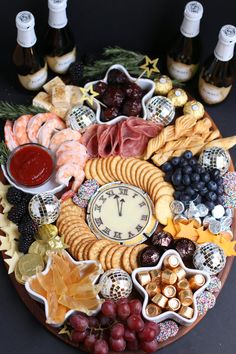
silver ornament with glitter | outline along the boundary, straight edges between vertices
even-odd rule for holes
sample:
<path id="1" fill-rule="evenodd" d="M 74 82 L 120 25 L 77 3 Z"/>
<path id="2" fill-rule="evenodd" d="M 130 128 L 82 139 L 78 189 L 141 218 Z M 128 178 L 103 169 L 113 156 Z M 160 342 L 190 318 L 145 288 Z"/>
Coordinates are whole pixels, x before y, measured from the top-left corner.
<path id="1" fill-rule="evenodd" d="M 31 217 L 38 225 L 49 224 L 53 223 L 58 217 L 60 212 L 60 202 L 56 196 L 50 193 L 41 193 L 37 194 L 30 200 L 29 205 L 29 212 Z"/>
<path id="2" fill-rule="evenodd" d="M 206 217 L 208 215 L 209 211 L 209 210 L 206 206 L 206 205 L 201 203 L 197 205 L 197 207 L 199 214 L 200 217 Z"/>
<path id="3" fill-rule="evenodd" d="M 215 169 L 215 168 L 220 170 L 221 175 L 224 175 L 228 170 L 230 163 L 230 156 L 228 152 L 222 148 L 216 147 L 212 147 L 206 149 L 201 153 L 199 158 L 199 162 L 204 168 L 208 170 Z"/>
<path id="4" fill-rule="evenodd" d="M 213 243 L 205 243 L 197 248 L 193 256 L 193 263 L 196 269 L 202 270 L 207 272 L 211 275 L 215 275 L 219 273 L 224 267 L 226 263 L 226 257 L 224 252 L 222 248 L 221 248 L 217 245 Z"/>
<path id="5" fill-rule="evenodd" d="M 184 205 L 181 201 L 175 200 L 171 202 L 170 207 L 171 210 L 173 214 L 181 214 L 184 210 L 185 209 Z"/>
<path id="6" fill-rule="evenodd" d="M 128 273 L 120 269 L 112 269 L 107 271 L 102 275 L 102 276 L 99 283 L 101 286 L 101 295 L 106 299 L 110 299 L 115 301 L 121 298 L 127 298 L 130 294 L 132 290 L 132 282 L 131 278 Z"/>
<path id="7" fill-rule="evenodd" d="M 74 106 L 69 112 L 66 117 L 67 126 L 69 126 L 73 129 L 79 131 L 83 133 L 87 127 L 94 123 L 97 123 L 95 114 L 93 110 L 86 106 L 82 105 L 80 106 Z"/>
<path id="8" fill-rule="evenodd" d="M 154 96 L 148 101 L 146 106 L 147 110 L 147 120 L 153 121 L 154 122 L 160 124 L 160 123 L 166 126 L 171 123 L 174 118 L 175 114 L 175 110 L 174 106 L 168 98 L 161 96 Z"/>

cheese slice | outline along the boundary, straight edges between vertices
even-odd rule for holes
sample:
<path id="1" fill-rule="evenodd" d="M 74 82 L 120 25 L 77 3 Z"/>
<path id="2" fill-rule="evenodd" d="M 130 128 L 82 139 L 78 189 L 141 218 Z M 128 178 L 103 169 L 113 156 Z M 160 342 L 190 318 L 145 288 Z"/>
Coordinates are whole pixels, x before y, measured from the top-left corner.
<path id="1" fill-rule="evenodd" d="M 81 105 L 82 92 L 81 91 L 79 87 L 77 86 L 71 85 L 67 85 L 67 87 L 70 92 L 70 104 L 72 107 L 76 105 Z"/>
<path id="2" fill-rule="evenodd" d="M 43 87 L 45 91 L 49 94 L 53 93 L 52 92 L 52 88 L 59 85 L 63 85 L 65 86 L 64 82 L 57 76 L 51 80 L 44 85 Z"/>
<path id="3" fill-rule="evenodd" d="M 65 120 L 68 110 L 68 108 L 64 107 L 65 108 L 60 108 L 53 106 L 52 105 L 51 112 L 56 114 L 56 115 L 64 120 Z"/>
<path id="4" fill-rule="evenodd" d="M 52 107 L 51 100 L 51 96 L 45 92 L 40 92 L 34 97 L 33 102 L 33 106 L 35 106 L 43 108 L 49 111 L 50 111 Z"/>
<path id="5" fill-rule="evenodd" d="M 63 85 L 57 85 L 52 88 L 52 103 L 54 107 L 61 109 L 68 109 L 70 105 L 70 90 L 67 86 Z"/>

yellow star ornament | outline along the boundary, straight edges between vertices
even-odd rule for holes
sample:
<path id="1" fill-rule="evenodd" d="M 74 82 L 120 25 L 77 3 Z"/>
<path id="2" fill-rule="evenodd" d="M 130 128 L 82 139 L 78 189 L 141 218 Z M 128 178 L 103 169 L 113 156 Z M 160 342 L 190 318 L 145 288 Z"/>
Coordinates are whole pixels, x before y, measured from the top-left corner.
<path id="1" fill-rule="evenodd" d="M 98 93 L 93 90 L 93 86 L 91 83 L 91 85 L 87 87 L 89 88 L 84 88 L 80 87 L 80 91 L 82 92 L 82 96 L 80 100 L 83 105 L 84 100 L 85 101 L 89 101 L 87 102 L 91 105 L 93 105 L 93 101 L 95 97 L 99 95 L 99 93 Z"/>
<path id="2" fill-rule="evenodd" d="M 159 68 L 158 70 L 157 65 L 159 58 L 157 58 L 152 60 L 147 56 L 145 56 L 145 64 L 141 65 L 140 68 L 141 69 L 143 70 L 143 74 L 141 76 L 146 73 L 147 77 L 149 78 L 152 74 L 153 73 L 157 73 L 159 72 Z"/>

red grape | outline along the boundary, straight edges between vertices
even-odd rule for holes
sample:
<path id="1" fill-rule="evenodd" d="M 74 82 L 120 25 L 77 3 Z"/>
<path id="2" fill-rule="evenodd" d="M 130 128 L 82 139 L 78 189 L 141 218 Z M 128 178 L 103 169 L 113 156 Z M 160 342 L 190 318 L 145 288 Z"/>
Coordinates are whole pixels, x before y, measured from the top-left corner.
<path id="1" fill-rule="evenodd" d="M 131 314 L 135 314 L 140 315 L 142 310 L 142 305 L 141 301 L 137 299 L 132 299 L 134 300 L 129 301 L 130 312 Z"/>
<path id="2" fill-rule="evenodd" d="M 135 340 L 131 342 L 127 342 L 126 350 L 127 349 L 131 351 L 135 351 L 139 349 L 139 344 L 138 340 Z"/>
<path id="3" fill-rule="evenodd" d="M 136 337 L 136 333 L 135 331 L 128 328 L 125 328 L 124 337 L 125 340 L 129 342 L 132 342 L 136 340 L 137 339 Z"/>
<path id="4" fill-rule="evenodd" d="M 146 328 L 146 324 L 144 328 L 141 332 L 138 333 L 139 339 L 147 342 L 154 340 L 155 336 L 156 338 L 156 333 L 155 329 L 147 327 Z"/>
<path id="5" fill-rule="evenodd" d="M 131 315 L 130 316 L 127 321 L 127 324 L 130 329 L 135 331 L 138 332 L 142 331 L 144 327 L 144 323 L 141 317 L 137 315 L 133 315 L 135 314 Z"/>
<path id="6" fill-rule="evenodd" d="M 71 337 L 72 341 L 77 343 L 80 342 L 84 342 L 85 337 L 86 339 L 87 333 L 86 331 L 83 332 L 74 330 L 73 332 L 72 330 L 72 333 Z"/>
<path id="7" fill-rule="evenodd" d="M 70 323 L 71 325 L 75 330 L 79 332 L 83 332 L 88 328 L 88 324 L 89 324 L 88 318 L 83 315 L 79 314 L 75 314 L 70 317 Z"/>
<path id="8" fill-rule="evenodd" d="M 122 352 L 124 351 L 126 347 L 126 343 L 124 339 L 124 338 L 120 337 L 122 338 L 116 339 L 110 338 L 110 348 L 116 352 Z"/>
<path id="9" fill-rule="evenodd" d="M 106 317 L 111 318 L 115 318 L 116 316 L 116 304 L 114 302 L 107 300 L 102 304 L 101 311 Z"/>
<path id="10" fill-rule="evenodd" d="M 117 323 L 113 325 L 110 331 L 110 334 L 113 339 L 118 339 L 124 336 L 125 329 L 123 324 L 121 323 Z"/>
<path id="11" fill-rule="evenodd" d="M 109 327 L 113 322 L 113 320 L 102 313 L 101 312 L 98 314 L 98 318 L 100 322 L 100 325 L 103 327 Z"/>
<path id="12" fill-rule="evenodd" d="M 157 351 L 158 347 L 158 343 L 156 339 L 153 340 L 148 342 L 141 341 L 140 344 L 141 349 L 146 353 L 152 353 L 156 351 Z"/>
<path id="13" fill-rule="evenodd" d="M 117 299 L 116 305 L 118 305 L 124 303 L 128 303 L 128 299 L 126 298 L 122 298 L 118 300 Z"/>
<path id="14" fill-rule="evenodd" d="M 117 314 L 119 319 L 124 320 L 128 318 L 130 314 L 130 308 L 128 303 L 122 303 L 117 305 Z"/>
<path id="15" fill-rule="evenodd" d="M 99 320 L 94 316 L 90 316 L 88 320 L 89 320 L 89 327 L 92 328 L 98 328 L 99 326 Z"/>
<path id="16" fill-rule="evenodd" d="M 108 354 L 109 350 L 109 349 L 108 345 L 106 341 L 102 339 L 98 339 L 100 340 L 96 340 L 94 347 L 94 349 L 93 353 L 96 354 Z"/>
<path id="17" fill-rule="evenodd" d="M 93 334 L 91 334 L 87 336 L 86 337 L 84 341 L 84 346 L 87 351 L 92 352 L 94 350 L 94 346 L 96 341 L 96 336 Z"/>
<path id="18" fill-rule="evenodd" d="M 160 328 L 158 324 L 152 321 L 147 321 L 145 324 L 145 328 L 151 328 L 155 330 L 155 335 L 158 336 L 160 332 Z"/>

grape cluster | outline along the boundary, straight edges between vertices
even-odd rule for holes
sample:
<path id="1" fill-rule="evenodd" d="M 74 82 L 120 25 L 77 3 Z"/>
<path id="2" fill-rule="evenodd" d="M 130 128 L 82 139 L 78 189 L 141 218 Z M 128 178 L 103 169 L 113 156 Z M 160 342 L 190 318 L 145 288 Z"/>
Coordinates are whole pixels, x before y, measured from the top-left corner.
<path id="1" fill-rule="evenodd" d="M 165 174 L 165 181 L 172 183 L 175 189 L 174 198 L 185 203 L 193 200 L 197 200 L 197 203 L 203 203 L 211 210 L 218 204 L 223 204 L 223 197 L 224 191 L 223 184 L 223 180 L 220 174 L 220 170 L 215 168 L 208 171 L 201 165 L 197 161 L 193 156 L 192 151 L 186 151 L 179 157 L 174 157 L 169 161 L 163 164 L 161 168 Z"/>
<path id="2" fill-rule="evenodd" d="M 126 350 L 134 351 L 140 349 L 147 353 L 151 353 L 156 351 L 158 347 L 157 337 L 160 331 L 159 325 L 153 322 L 144 322 L 141 316 L 142 304 L 140 300 L 136 299 L 131 300 L 125 299 L 121 299 L 116 302 L 107 299 L 102 305 L 101 310 L 97 316 L 88 317 L 84 314 L 75 314 L 70 317 L 70 324 L 73 328 L 72 333 L 72 341 L 83 344 L 86 351 L 96 354 L 107 354 L 111 350 L 117 352 L 122 352 Z"/>

